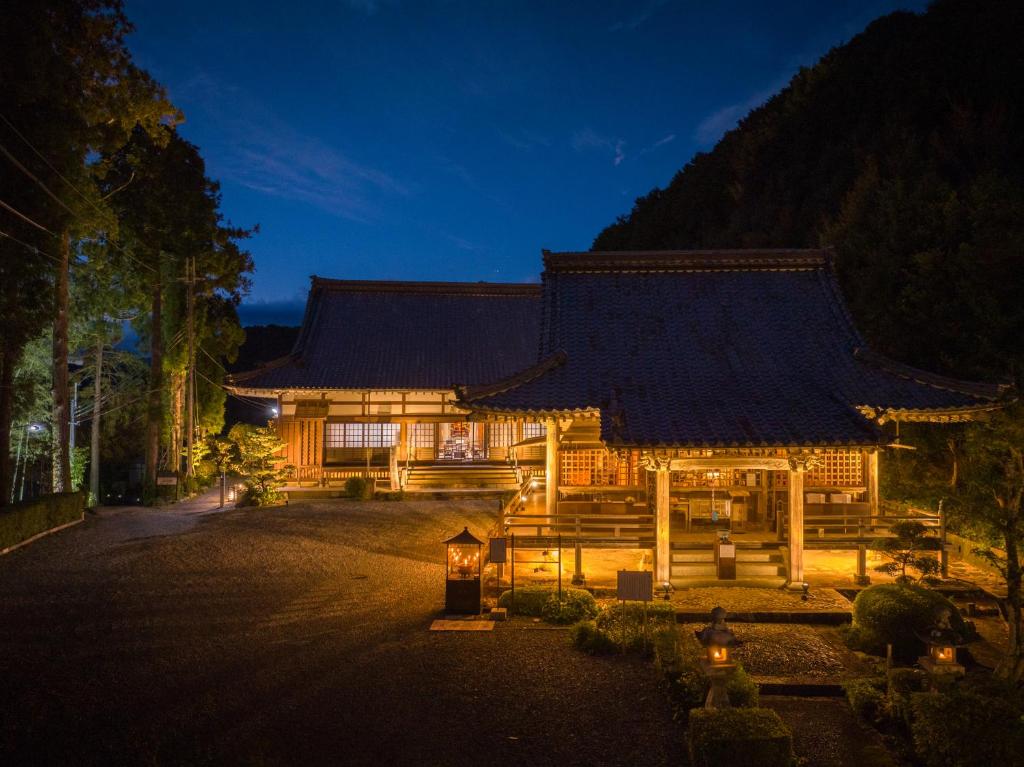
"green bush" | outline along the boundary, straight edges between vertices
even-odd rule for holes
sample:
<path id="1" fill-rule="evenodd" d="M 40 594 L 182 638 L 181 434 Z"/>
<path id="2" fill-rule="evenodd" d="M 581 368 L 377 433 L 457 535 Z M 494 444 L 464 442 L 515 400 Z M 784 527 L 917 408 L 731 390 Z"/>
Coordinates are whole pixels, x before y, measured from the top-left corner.
<path id="1" fill-rule="evenodd" d="M 608 633 L 620 646 L 625 638 L 627 651 L 645 653 L 651 650 L 651 639 L 662 627 L 675 625 L 676 617 L 675 608 L 671 603 L 661 602 L 647 603 L 645 624 L 644 616 L 645 612 L 641 604 L 627 603 L 624 611 L 622 603 L 615 603 L 604 608 L 596 618 L 597 628 Z"/>
<path id="2" fill-rule="evenodd" d="M 599 611 L 596 601 L 591 593 L 581 589 L 570 588 L 563 591 L 562 600 L 558 600 L 557 593 L 552 593 L 542 608 L 542 617 L 548 622 L 558 624 L 568 624 L 595 618 Z"/>
<path id="3" fill-rule="evenodd" d="M 66 493 L 48 495 L 32 501 L 0 509 L 0 550 L 14 546 L 36 535 L 68 523 L 81 519 L 85 504 L 85 493 Z"/>
<path id="4" fill-rule="evenodd" d="M 875 654 L 884 654 L 886 643 L 893 643 L 895 656 L 902 661 L 910 662 L 923 653 L 925 649 L 917 634 L 926 632 L 933 622 L 936 608 L 947 607 L 951 613 L 951 626 L 962 634 L 967 635 L 966 626 L 953 604 L 939 593 L 921 586 L 908 584 L 882 584 L 863 589 L 854 602 L 854 628 L 847 635 L 852 647 Z"/>
<path id="5" fill-rule="evenodd" d="M 579 622 L 573 627 L 571 636 L 573 645 L 578 649 L 591 655 L 613 654 L 621 649 L 606 633 L 598 629 L 594 621 L 588 621 Z"/>
<path id="6" fill-rule="evenodd" d="M 737 664 L 737 668 L 727 683 L 726 688 L 731 705 L 740 708 L 756 708 L 759 703 L 759 688 L 757 684 L 747 673 L 741 664 Z"/>
<path id="7" fill-rule="evenodd" d="M 364 500 L 371 500 L 374 496 L 374 481 L 361 477 L 352 477 L 347 479 L 344 486 L 345 492 L 348 497 Z"/>
<path id="8" fill-rule="evenodd" d="M 691 765 L 697 767 L 790 767 L 794 759 L 791 733 L 774 711 L 760 708 L 733 708 L 729 709 L 696 709 L 690 713 L 688 736 Z"/>
<path id="9" fill-rule="evenodd" d="M 403 490 L 398 490 L 396 491 L 386 491 L 373 493 L 373 497 L 375 500 L 390 501 L 404 501 L 405 495 Z"/>
<path id="10" fill-rule="evenodd" d="M 850 706 L 854 713 L 862 719 L 872 723 L 880 721 L 884 717 L 886 705 L 885 680 L 878 678 L 872 679 L 854 679 L 843 683 L 843 688 Z"/>
<path id="11" fill-rule="evenodd" d="M 514 593 L 514 606 L 513 602 L 513 593 L 510 589 L 501 594 L 498 601 L 498 606 L 506 608 L 518 615 L 537 617 L 542 617 L 544 606 L 554 591 L 550 587 L 533 585 L 517 587 Z"/>
<path id="12" fill-rule="evenodd" d="M 1024 725 L 1020 712 L 1008 700 L 955 689 L 945 694 L 916 693 L 912 697 L 913 720 L 911 727 L 915 750 L 918 756 L 927 767 L 968 767 L 972 765 L 1020 765 L 1024 749 Z"/>

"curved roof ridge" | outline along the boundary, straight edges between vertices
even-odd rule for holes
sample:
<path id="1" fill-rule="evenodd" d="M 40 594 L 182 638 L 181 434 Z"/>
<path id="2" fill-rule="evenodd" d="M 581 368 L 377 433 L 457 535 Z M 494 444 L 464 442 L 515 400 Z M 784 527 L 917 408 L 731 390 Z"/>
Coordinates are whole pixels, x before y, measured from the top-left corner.
<path id="1" fill-rule="evenodd" d="M 867 347 L 859 347 L 854 350 L 855 359 L 894 375 L 936 388 L 991 400 L 999 399 L 1009 393 L 1013 388 L 1012 384 L 1004 383 L 991 383 L 968 381 L 922 370 L 891 359 Z"/>
<path id="2" fill-rule="evenodd" d="M 541 283 L 513 283 L 478 281 L 474 282 L 439 281 L 362 280 L 350 280 L 320 277 L 315 275 L 311 279 L 311 292 L 318 289 L 331 291 L 425 293 L 451 294 L 494 295 L 520 295 L 539 296 L 542 289 Z"/>
<path id="3" fill-rule="evenodd" d="M 767 249 L 727 249 L 630 251 L 576 251 L 562 252 L 542 251 L 545 269 L 550 271 L 573 272 L 602 271 L 681 271 L 732 270 L 746 271 L 769 270 L 814 269 L 826 266 L 830 259 L 830 250 L 825 248 L 771 248 Z"/>
<path id="4" fill-rule="evenodd" d="M 488 384 L 475 386 L 466 386 L 458 385 L 454 387 L 459 400 L 469 402 L 509 391 L 539 378 L 551 370 L 564 364 L 569 357 L 564 350 L 558 350 L 537 363 L 496 382 Z"/>

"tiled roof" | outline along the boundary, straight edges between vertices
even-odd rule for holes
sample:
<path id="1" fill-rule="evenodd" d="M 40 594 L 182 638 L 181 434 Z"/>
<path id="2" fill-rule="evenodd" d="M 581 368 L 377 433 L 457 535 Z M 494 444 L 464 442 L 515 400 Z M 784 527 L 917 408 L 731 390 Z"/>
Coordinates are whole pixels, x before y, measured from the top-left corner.
<path id="1" fill-rule="evenodd" d="M 229 378 L 229 385 L 250 390 L 321 389 L 449 389 L 456 383 L 484 383 L 501 378 L 535 361 L 541 311 L 541 286 L 528 284 L 348 281 L 313 278 L 303 325 L 292 354 L 256 370 Z"/>
<path id="2" fill-rule="evenodd" d="M 846 310 L 831 268 L 829 253 L 821 250 L 612 253 L 545 253 L 544 303 L 539 362 L 501 382 L 458 390 L 463 404 L 479 411 L 545 414 L 600 409 L 602 438 L 610 445 L 691 446 L 866 445 L 883 441 L 878 428 L 864 412 L 962 410 L 989 406 L 1001 393 L 1000 387 L 957 381 L 893 363 L 867 351 Z"/>

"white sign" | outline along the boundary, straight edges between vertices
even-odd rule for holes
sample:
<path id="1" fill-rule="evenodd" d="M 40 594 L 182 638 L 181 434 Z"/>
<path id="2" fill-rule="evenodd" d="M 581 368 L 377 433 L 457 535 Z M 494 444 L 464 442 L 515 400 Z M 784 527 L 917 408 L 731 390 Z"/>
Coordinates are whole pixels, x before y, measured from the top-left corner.
<path id="1" fill-rule="evenodd" d="M 736 550 L 735 544 L 721 544 L 719 548 L 719 558 L 735 558 L 736 556 L 735 550 Z"/>
<path id="2" fill-rule="evenodd" d="M 617 599 L 625 601 L 653 601 L 653 573 L 649 571 L 632 571 L 620 570 L 617 574 Z"/>

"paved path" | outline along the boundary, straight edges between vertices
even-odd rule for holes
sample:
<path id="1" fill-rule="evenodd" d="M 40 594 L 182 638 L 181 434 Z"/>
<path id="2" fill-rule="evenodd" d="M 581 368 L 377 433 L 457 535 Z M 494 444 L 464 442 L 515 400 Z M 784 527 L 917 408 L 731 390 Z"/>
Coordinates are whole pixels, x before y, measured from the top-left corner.
<path id="1" fill-rule="evenodd" d="M 374 765 L 672 764 L 683 740 L 647 661 L 592 658 L 572 651 L 565 631 L 526 630 L 517 622 L 486 633 L 428 633 L 443 601 L 442 541 L 467 525 L 480 536 L 493 522 L 494 504 L 488 501 L 312 502 L 270 509 L 215 512 L 205 499 L 162 509 L 104 509 L 84 522 L 0 559 L 0 765 L 334 764 Z"/>

